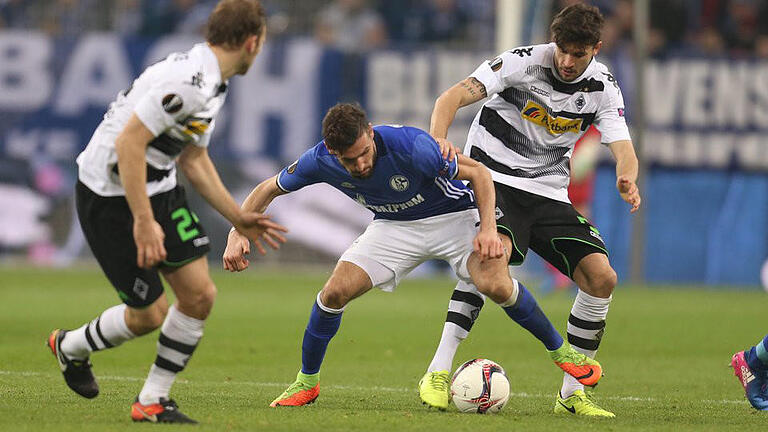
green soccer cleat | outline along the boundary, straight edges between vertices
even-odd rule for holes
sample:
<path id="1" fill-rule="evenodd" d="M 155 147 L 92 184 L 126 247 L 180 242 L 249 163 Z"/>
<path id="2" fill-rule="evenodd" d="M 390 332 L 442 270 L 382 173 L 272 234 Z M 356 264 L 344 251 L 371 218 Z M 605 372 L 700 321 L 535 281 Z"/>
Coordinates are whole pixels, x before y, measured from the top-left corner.
<path id="1" fill-rule="evenodd" d="M 313 403 L 319 397 L 319 373 L 311 374 L 305 374 L 299 371 L 295 382 L 288 387 L 283 393 L 270 404 L 270 407 L 285 406 L 301 406 Z"/>
<path id="2" fill-rule="evenodd" d="M 565 341 L 562 346 L 556 350 L 549 352 L 552 359 L 558 367 L 573 377 L 581 384 L 587 386 L 594 387 L 602 377 L 602 369 L 600 363 L 577 351 Z"/>
<path id="3" fill-rule="evenodd" d="M 583 390 L 576 390 L 572 395 L 566 398 L 562 398 L 559 392 L 554 407 L 555 414 L 570 414 L 591 417 L 614 418 L 615 414 L 596 405 Z"/>
<path id="4" fill-rule="evenodd" d="M 450 375 L 449 371 L 434 371 L 432 372 L 427 372 L 421 379 L 418 386 L 419 390 L 419 395 L 423 404 L 441 410 L 447 410 L 450 398 Z"/>

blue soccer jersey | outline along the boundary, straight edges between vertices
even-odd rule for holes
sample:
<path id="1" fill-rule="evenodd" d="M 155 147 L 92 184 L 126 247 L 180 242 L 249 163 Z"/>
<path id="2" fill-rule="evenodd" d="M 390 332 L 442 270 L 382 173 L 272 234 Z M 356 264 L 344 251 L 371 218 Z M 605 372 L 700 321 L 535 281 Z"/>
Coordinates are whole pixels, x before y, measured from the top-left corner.
<path id="1" fill-rule="evenodd" d="M 376 146 L 376 154 L 372 173 L 368 178 L 362 179 L 351 176 L 334 155 L 330 154 L 322 141 L 307 151 L 295 162 L 281 171 L 277 178 L 278 187 L 286 192 L 296 191 L 307 185 L 324 182 L 336 188 L 374 213 L 376 219 L 403 220 L 414 220 L 474 208 L 474 193 L 460 181 L 454 179 L 458 173 L 457 161 L 449 162 L 442 158 L 438 145 L 429 134 L 417 128 L 398 126 L 375 126 L 374 139 Z"/>

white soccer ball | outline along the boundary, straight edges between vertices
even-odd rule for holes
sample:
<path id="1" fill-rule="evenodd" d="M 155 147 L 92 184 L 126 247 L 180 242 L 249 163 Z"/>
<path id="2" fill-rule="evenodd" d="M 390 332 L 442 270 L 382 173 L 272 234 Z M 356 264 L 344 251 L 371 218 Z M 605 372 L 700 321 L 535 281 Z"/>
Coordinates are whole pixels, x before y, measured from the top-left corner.
<path id="1" fill-rule="evenodd" d="M 470 413 L 497 413 L 505 406 L 509 397 L 509 383 L 504 370 L 499 364 L 487 359 L 476 359 L 465 362 L 457 369 L 452 378 L 451 387 L 452 401 L 459 411 Z"/>

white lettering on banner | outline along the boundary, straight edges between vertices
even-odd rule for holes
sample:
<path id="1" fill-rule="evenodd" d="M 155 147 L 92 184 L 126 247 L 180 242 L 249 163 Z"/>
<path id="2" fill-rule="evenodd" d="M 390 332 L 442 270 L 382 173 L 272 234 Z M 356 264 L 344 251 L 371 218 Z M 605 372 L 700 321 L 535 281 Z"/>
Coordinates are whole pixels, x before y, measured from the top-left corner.
<path id="1" fill-rule="evenodd" d="M 120 38 L 114 34 L 90 34 L 81 38 L 75 49 L 63 74 L 58 94 L 54 103 L 54 108 L 59 115 L 74 115 L 78 114 L 89 105 L 101 106 L 105 107 L 114 100 L 119 91 L 127 87 L 134 77 L 133 72 Z M 94 73 L 98 71 L 98 76 Z"/>
<path id="2" fill-rule="evenodd" d="M 686 71 L 684 75 L 682 94 L 683 99 L 682 110 L 682 123 L 688 126 L 703 126 L 708 124 L 708 113 L 705 106 L 708 94 L 707 79 L 710 72 L 710 63 L 703 61 L 692 61 L 687 64 Z"/>
<path id="3" fill-rule="evenodd" d="M 8 133 L 6 141 L 7 145 L 6 150 L 8 156 L 19 159 L 30 160 L 41 157 L 41 155 L 60 160 L 66 161 L 70 161 L 75 153 L 79 148 L 79 136 L 75 131 L 68 129 L 39 129 L 23 130 L 13 129 Z"/>
<path id="4" fill-rule="evenodd" d="M 257 57 L 249 73 L 235 82 L 227 103 L 231 104 L 230 119 L 232 126 L 231 138 L 233 147 L 243 155 L 258 155 L 260 151 L 266 147 L 265 120 L 270 115 L 277 115 L 282 119 L 284 127 L 282 141 L 283 155 L 285 159 L 295 159 L 314 143 L 319 133 L 317 106 L 318 86 L 323 85 L 320 79 L 319 67 L 322 50 L 318 44 L 310 40 L 299 40 L 286 45 L 284 75 L 278 76 L 270 75 L 267 68 L 270 57 L 271 45 L 266 45 L 263 52 Z"/>
<path id="5" fill-rule="evenodd" d="M 679 84 L 679 78 L 682 74 L 681 70 L 680 63 L 676 61 L 662 62 L 649 62 L 646 69 L 646 91 L 645 98 L 647 107 L 646 114 L 649 123 L 658 127 L 670 126 L 677 120 L 676 118 L 680 110 L 679 107 L 680 95 L 678 94 Z"/>
<path id="6" fill-rule="evenodd" d="M 764 128 L 768 125 L 768 63 L 763 63 L 753 69 L 753 71 L 750 82 L 750 87 L 754 96 L 754 106 L 750 109 L 752 124 L 759 125 Z"/>
<path id="7" fill-rule="evenodd" d="M 641 150 L 646 160 L 666 166 L 671 166 L 689 168 L 706 167 L 715 168 L 727 168 L 733 161 L 738 166 L 746 169 L 763 170 L 768 169 L 768 154 L 765 150 L 765 138 L 761 133 L 738 134 L 719 133 L 714 134 L 691 132 L 676 133 L 672 132 L 648 132 L 646 136 Z"/>
<path id="8" fill-rule="evenodd" d="M 177 52 L 187 52 L 193 45 L 203 41 L 199 38 L 192 37 L 189 35 L 170 35 L 159 39 L 152 45 L 144 59 L 142 70 L 151 65 L 166 58 L 169 54 Z"/>
<path id="9" fill-rule="evenodd" d="M 367 88 L 369 114 L 374 123 L 399 123 L 428 130 L 430 116 L 435 100 L 441 92 L 468 76 L 480 62 L 487 57 L 480 54 L 459 54 L 443 51 L 436 53 L 429 52 L 403 53 L 391 51 L 373 54 L 369 57 Z M 463 145 L 468 127 L 475 113 L 471 110 L 459 110 L 449 136 L 456 140 L 456 144 Z"/>
<path id="10" fill-rule="evenodd" d="M 41 109 L 49 100 L 53 85 L 53 80 L 49 72 L 49 62 L 51 50 L 51 41 L 41 33 L 20 31 L 5 31 L 0 33 L 0 110 L 5 110 L 25 112 Z"/>
<path id="11" fill-rule="evenodd" d="M 710 102 L 712 111 L 712 124 L 721 127 L 732 126 L 738 128 L 744 128 L 749 120 L 748 110 L 750 105 L 747 93 L 750 89 L 750 75 L 754 71 L 745 63 L 730 64 L 725 62 L 721 62 L 709 66 L 713 71 L 711 98 Z"/>

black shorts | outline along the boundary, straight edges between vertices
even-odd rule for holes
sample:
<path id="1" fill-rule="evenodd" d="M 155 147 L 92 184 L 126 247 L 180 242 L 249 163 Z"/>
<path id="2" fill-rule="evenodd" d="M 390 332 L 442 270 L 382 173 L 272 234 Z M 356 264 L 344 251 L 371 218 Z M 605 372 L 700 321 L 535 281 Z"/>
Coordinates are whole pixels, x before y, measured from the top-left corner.
<path id="1" fill-rule="evenodd" d="M 132 307 L 145 307 L 153 303 L 163 292 L 163 286 L 158 273 L 158 267 L 173 268 L 182 266 L 206 254 L 210 249 L 209 240 L 197 217 L 188 207 L 183 187 L 179 186 L 170 191 L 154 195 L 150 199 L 155 218 L 162 228 L 165 235 L 164 245 L 167 253 L 166 259 L 156 268 L 144 269 L 137 266 L 137 251 L 133 236 L 133 218 L 125 196 L 103 197 L 95 193 L 78 181 L 76 188 L 76 206 L 80 223 L 86 239 L 102 269 L 124 303 Z"/>
<path id="2" fill-rule="evenodd" d="M 571 204 L 551 199 L 502 184 L 494 182 L 496 195 L 496 212 L 497 228 L 499 232 L 511 238 L 513 246 L 509 260 L 511 265 L 521 265 L 529 247 L 564 274 L 572 278 L 574 270 L 582 258 L 594 252 L 609 255 L 598 230 L 585 218 L 577 212 Z"/>

